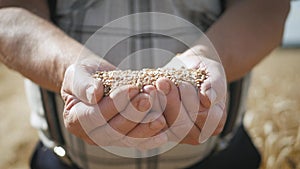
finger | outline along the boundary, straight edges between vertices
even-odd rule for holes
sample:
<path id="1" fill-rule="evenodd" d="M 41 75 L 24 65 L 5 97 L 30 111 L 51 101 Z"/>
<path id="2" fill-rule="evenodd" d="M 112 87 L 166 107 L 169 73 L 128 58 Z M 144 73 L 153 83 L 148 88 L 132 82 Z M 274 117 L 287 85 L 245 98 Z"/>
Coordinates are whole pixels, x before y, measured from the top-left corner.
<path id="1" fill-rule="evenodd" d="M 133 128 L 138 124 L 129 120 L 125 118 L 120 114 L 118 112 L 122 107 L 126 107 L 123 113 L 129 112 L 133 109 L 127 109 L 129 104 L 125 102 L 123 104 L 123 100 L 131 100 L 129 98 L 133 97 L 134 95 L 138 93 L 138 88 L 128 86 L 131 90 L 128 91 L 128 87 L 124 87 L 113 93 L 107 98 L 102 100 L 99 104 L 101 106 L 94 106 L 101 110 L 100 117 L 95 117 L 95 122 L 93 123 L 86 120 L 83 127 L 89 128 L 86 131 L 93 141 L 98 145 L 106 146 L 111 144 L 114 141 L 120 140 L 123 137 Z M 132 100 L 132 104 L 138 109 L 141 109 L 141 105 L 139 103 L 141 100 L 148 99 L 148 104 L 143 103 L 143 108 L 150 105 L 149 102 L 149 97 L 144 94 L 139 94 Z M 115 99 L 120 100 L 120 103 L 117 109 L 114 103 Z M 104 124 L 100 125 L 100 124 L 99 119 L 102 117 Z M 95 125 L 91 126 L 91 124 L 99 124 L 98 126 Z M 128 97 L 123 93 L 127 93 Z M 109 123 L 106 122 L 110 119 Z M 141 116 L 141 121 L 143 118 Z"/>
<path id="2" fill-rule="evenodd" d="M 98 104 L 101 114 L 104 118 L 107 122 L 108 121 L 120 112 L 124 111 L 125 109 L 128 105 L 130 101 L 131 100 L 138 95 L 139 91 L 138 87 L 126 85 L 118 88 L 111 93 L 108 97 L 104 97 Z"/>
<path id="3" fill-rule="evenodd" d="M 160 103 L 158 97 L 158 92 L 156 88 L 154 86 L 150 85 L 147 85 L 143 87 L 143 92 L 149 94 L 151 99 L 151 103 L 153 105 L 151 105 L 153 113 L 154 112 L 162 112 L 162 107 L 161 109 Z"/>
<path id="4" fill-rule="evenodd" d="M 198 112 L 197 117 L 195 123 L 196 126 L 200 129 L 202 129 L 206 120 L 208 114 L 208 110 L 200 112 Z"/>
<path id="5" fill-rule="evenodd" d="M 169 126 L 169 129 L 175 134 L 176 138 L 170 133 L 168 133 L 168 136 L 170 136 L 169 140 L 176 142 L 185 143 L 195 145 L 199 144 L 200 129 L 194 125 L 194 124 L 191 120 L 188 114 L 182 105 L 180 111 L 176 120 L 172 125 L 173 126 Z"/>
<path id="6" fill-rule="evenodd" d="M 164 115 L 167 121 L 168 126 L 170 126 L 174 123 L 178 116 L 181 105 L 181 103 L 179 97 L 179 93 L 177 88 L 174 83 L 172 83 L 169 79 L 165 78 L 159 78 L 156 82 L 157 89 L 163 93 L 166 97 L 167 100 L 164 111 Z"/>
<path id="7" fill-rule="evenodd" d="M 98 127 L 91 131 L 88 135 L 93 141 L 93 142 L 99 146 L 108 146 L 115 145 L 114 142 L 118 142 L 118 140 L 120 140 L 125 136 L 114 129 L 108 124 L 106 124 L 106 125 Z"/>
<path id="8" fill-rule="evenodd" d="M 212 104 L 216 104 L 214 103 L 220 101 L 220 99 L 217 99 L 217 95 L 216 91 L 212 88 L 211 89 L 210 84 L 206 85 L 210 87 L 207 87 L 206 91 L 202 91 L 205 89 L 201 89 L 198 91 L 198 95 L 200 99 L 200 103 L 203 107 L 205 109 L 209 108 Z"/>
<path id="9" fill-rule="evenodd" d="M 137 126 L 131 133 L 126 136 L 119 131 L 112 127 L 110 123 L 104 126 L 99 127 L 91 132 L 90 134 L 91 138 L 99 145 L 106 146 L 114 145 L 112 146 L 130 147 L 134 147 L 140 149 L 139 145 L 140 143 L 142 148 L 149 149 L 154 148 L 163 144 L 167 142 L 167 138 L 163 135 L 150 137 L 158 133 L 154 129 L 150 135 L 148 132 L 142 132 L 148 129 L 146 125 L 148 125 L 146 123 L 142 123 Z M 153 121 L 156 129 L 158 131 L 157 125 L 160 126 L 164 124 L 164 120 L 160 119 L 155 120 L 157 121 Z M 148 142 L 143 144 L 143 142 L 147 142 L 145 141 L 150 141 Z M 151 141 L 148 140 L 153 140 Z"/>
<path id="10" fill-rule="evenodd" d="M 197 92 L 194 86 L 189 83 L 185 82 L 183 82 L 179 84 L 179 88 L 181 99 L 182 102 L 185 109 L 189 115 L 191 119 L 194 122 L 196 120 L 199 109 L 199 99 L 197 93 Z"/>
<path id="11" fill-rule="evenodd" d="M 98 127 L 106 124 L 108 120 L 109 120 L 119 112 L 114 105 L 113 99 L 121 97 L 121 100 L 128 100 L 138 94 L 138 89 L 134 87 L 125 88 L 124 86 L 123 90 L 116 91 L 116 93 L 112 94 L 112 97 L 106 97 L 98 104 L 101 106 L 95 105 L 89 105 L 79 101 L 75 96 L 68 95 L 67 99 L 64 114 L 64 120 L 66 128 L 72 133 L 77 136 L 85 138 L 86 134 Z M 119 109 L 121 104 L 124 107 L 126 107 L 128 103 L 125 102 L 123 103 L 120 102 Z M 127 96 L 130 98 L 123 99 Z"/>
<path id="12" fill-rule="evenodd" d="M 223 114 L 223 115 L 220 122 L 219 123 L 216 129 L 213 134 L 213 135 L 217 135 L 221 133 L 223 131 L 226 121 L 227 117 L 227 113 L 225 108 Z"/>
<path id="13" fill-rule="evenodd" d="M 157 89 L 163 91 L 166 95 L 167 101 L 166 108 L 164 111 L 164 115 L 166 119 L 169 129 L 176 135 L 177 139 L 173 141 L 178 142 L 180 141 L 188 134 L 190 130 L 193 126 L 193 122 L 191 121 L 189 116 L 183 106 L 179 98 L 179 93 L 177 88 L 174 83 L 173 83 L 168 79 L 162 78 L 157 80 Z M 171 138 L 172 136 L 171 132 L 167 134 L 170 135 Z"/>
<path id="14" fill-rule="evenodd" d="M 226 98 L 227 85 L 224 70 L 221 64 L 217 62 L 206 58 L 201 62 L 200 67 L 203 67 L 207 69 L 208 73 L 208 77 L 201 85 L 201 90 L 202 94 L 207 96 L 212 104 L 219 102 Z"/>
<path id="15" fill-rule="evenodd" d="M 151 85 L 148 85 L 143 88 L 144 93 L 146 93 L 150 95 L 151 101 L 151 111 L 154 112 L 155 112 L 156 117 L 151 118 L 147 118 L 145 119 L 154 120 L 163 114 L 163 109 L 165 109 L 165 105 L 164 107 L 160 106 L 163 104 L 164 106 L 166 102 L 166 96 L 165 98 L 161 91 L 158 91 L 155 87 Z M 152 122 L 144 119 L 143 122 L 144 123 Z M 154 113 L 150 114 L 153 115 L 153 114 Z"/>
<path id="16" fill-rule="evenodd" d="M 70 111 L 69 118 L 76 119 L 76 123 L 78 123 L 79 122 L 85 132 L 89 133 L 92 130 L 98 127 L 106 124 L 107 122 L 101 114 L 99 110 L 97 105 L 88 105 L 82 102 L 78 102 L 77 104 L 72 107 Z M 77 132 L 79 131 L 75 131 L 73 132 Z"/>
<path id="17" fill-rule="evenodd" d="M 224 102 L 220 102 L 214 105 L 208 110 L 208 114 L 200 134 L 199 141 L 201 143 L 205 142 L 208 138 L 212 136 L 214 132 L 217 128 L 222 119 L 224 113 L 224 109 L 225 105 Z"/>
<path id="18" fill-rule="evenodd" d="M 189 83 L 185 82 L 182 82 L 179 86 L 181 99 L 185 109 L 190 118 L 190 120 L 194 123 L 196 122 L 197 116 L 199 109 L 199 100 L 197 92 L 194 86 Z M 200 128 L 199 128 L 194 124 L 192 128 L 191 128 L 189 132 L 184 138 L 181 142 L 182 143 L 190 144 L 193 145 L 197 145 L 199 144 Z"/>
<path id="19" fill-rule="evenodd" d="M 89 137 L 86 133 L 87 133 L 85 129 L 81 126 L 81 124 L 78 119 L 76 113 L 73 111 L 71 111 L 75 109 L 74 108 L 72 109 L 65 109 L 63 113 L 64 123 L 64 124 L 66 128 L 69 132 L 83 140 L 89 144 L 95 145 L 95 144 Z"/>
<path id="20" fill-rule="evenodd" d="M 197 145 L 199 145 L 200 144 L 199 139 L 201 131 L 197 126 L 193 125 L 189 130 L 188 134 L 179 142 L 182 144 Z"/>
<path id="21" fill-rule="evenodd" d="M 143 123 L 138 124 L 133 130 L 129 132 L 127 136 L 135 138 L 146 138 L 151 137 L 155 135 L 164 129 L 166 122 L 165 118 L 159 113 L 154 112 L 150 112 L 143 121 Z M 149 121 L 149 123 L 144 123 L 144 121 Z M 160 117 L 157 117 L 158 116 Z"/>
<path id="22" fill-rule="evenodd" d="M 63 116 L 67 119 L 64 123 L 67 130 L 74 135 L 79 138 L 83 140 L 87 143 L 91 145 L 96 145 L 96 143 L 89 137 L 87 133 L 81 125 L 78 119 L 73 119 L 71 117 L 67 117 L 69 113 L 69 110 L 65 110 L 63 114 L 64 114 Z M 72 119 L 72 121 L 70 120 Z"/>
<path id="23" fill-rule="evenodd" d="M 137 125 L 133 130 L 128 133 L 126 137 L 122 138 L 119 142 L 118 145 L 120 145 L 128 147 L 134 147 L 140 150 L 147 150 L 151 149 L 156 148 L 164 144 L 168 141 L 167 135 L 164 133 L 160 133 L 166 124 L 166 122 L 163 116 L 161 116 L 157 118 L 156 117 L 158 113 L 152 112 L 145 118 L 147 122 L 148 121 L 152 121 L 149 123 L 142 123 Z M 156 118 L 154 121 L 152 118 Z M 148 118 L 152 119 L 150 120 L 146 118 Z"/>
<path id="24" fill-rule="evenodd" d="M 161 133 L 159 134 L 154 136 L 144 140 L 144 141 L 139 144 L 138 144 L 137 148 L 142 151 L 149 150 L 156 148 L 158 148 L 163 145 L 167 143 L 168 141 L 168 137 L 166 133 Z"/>
<path id="25" fill-rule="evenodd" d="M 149 95 L 145 93 L 140 93 L 129 103 L 124 111 L 120 112 L 120 116 L 121 114 L 124 118 L 136 123 L 140 123 L 150 110 L 151 108 L 151 99 Z"/>
<path id="26" fill-rule="evenodd" d="M 124 111 L 117 115 L 109 121 L 109 125 L 114 129 L 121 134 L 126 135 L 140 122 L 141 122 L 146 115 L 150 107 L 150 102 L 149 97 L 148 95 L 144 93 L 140 93 L 132 100 L 131 104 L 128 105 Z"/>
<path id="27" fill-rule="evenodd" d="M 199 101 L 200 106 L 199 107 L 199 112 L 205 111 L 206 110 L 211 106 L 211 102 L 209 97 L 205 94 L 202 92 L 201 93 L 201 89 L 199 89 L 198 92 L 198 98 L 200 98 Z"/>
<path id="28" fill-rule="evenodd" d="M 208 114 L 209 109 L 208 111 L 208 109 L 204 111 L 198 113 L 197 116 L 195 123 L 196 126 L 200 129 L 202 129 L 207 118 Z M 214 135 L 218 134 L 218 130 L 222 130 L 225 124 L 227 115 L 226 110 L 225 112 L 224 110 L 223 115 L 220 122 L 219 123 L 213 135 Z"/>
<path id="29" fill-rule="evenodd" d="M 67 94 L 66 96 L 65 105 L 64 109 L 67 110 L 69 110 L 77 103 L 81 101 L 75 97 L 75 96 Z"/>

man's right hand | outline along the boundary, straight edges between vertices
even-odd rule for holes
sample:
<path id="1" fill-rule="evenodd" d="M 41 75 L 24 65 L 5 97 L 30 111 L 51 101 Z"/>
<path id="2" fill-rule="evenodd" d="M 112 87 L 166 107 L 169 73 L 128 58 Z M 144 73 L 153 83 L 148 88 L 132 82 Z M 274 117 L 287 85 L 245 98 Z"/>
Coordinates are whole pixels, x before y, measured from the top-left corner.
<path id="1" fill-rule="evenodd" d="M 134 86 L 124 86 L 114 90 L 108 97 L 103 97 L 103 87 L 101 82 L 93 78 L 92 75 L 96 70 L 111 70 L 115 68 L 105 61 L 101 62 L 98 60 L 86 59 L 70 66 L 66 71 L 61 91 L 61 94 L 65 102 L 64 114 L 63 114 L 65 125 L 68 131 L 90 144 L 102 146 L 111 146 L 134 147 L 140 149 L 150 149 L 158 147 L 167 142 L 167 137 L 165 133 L 161 133 L 166 124 L 165 119 L 159 110 L 155 110 L 154 101 L 156 100 L 151 93 L 155 89 L 151 86 L 146 87 L 143 93 L 140 93 L 138 88 Z"/>

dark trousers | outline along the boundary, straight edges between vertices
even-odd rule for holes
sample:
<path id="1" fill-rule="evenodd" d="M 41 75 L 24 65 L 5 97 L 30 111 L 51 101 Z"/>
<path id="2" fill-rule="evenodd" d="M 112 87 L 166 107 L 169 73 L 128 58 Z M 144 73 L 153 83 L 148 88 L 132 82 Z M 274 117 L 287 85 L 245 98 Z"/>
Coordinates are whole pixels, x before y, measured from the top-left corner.
<path id="1" fill-rule="evenodd" d="M 255 169 L 259 168 L 261 161 L 261 157 L 258 151 L 254 145 L 253 144 L 248 134 L 245 130 L 244 126 L 240 126 L 242 127 L 239 127 L 236 134 L 231 141 L 227 148 L 223 150 L 213 154 L 214 155 L 209 156 L 200 162 L 188 168 L 191 169 Z"/>
<path id="2" fill-rule="evenodd" d="M 210 156 L 198 163 L 188 168 L 189 169 L 255 169 L 259 168 L 260 163 L 261 159 L 260 154 L 254 146 L 249 136 L 245 130 L 243 126 L 241 126 L 227 148 L 214 154 Z M 31 160 L 31 169 L 80 169 L 74 165 L 73 166 L 69 166 L 60 161 L 60 159 L 50 150 L 45 147 L 42 143 L 38 143 L 34 153 Z"/>

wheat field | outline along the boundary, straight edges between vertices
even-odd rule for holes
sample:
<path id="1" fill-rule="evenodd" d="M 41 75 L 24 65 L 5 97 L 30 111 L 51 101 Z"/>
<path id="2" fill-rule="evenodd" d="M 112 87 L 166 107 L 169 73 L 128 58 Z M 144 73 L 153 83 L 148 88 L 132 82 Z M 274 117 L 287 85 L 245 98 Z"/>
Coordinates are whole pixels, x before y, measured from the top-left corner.
<path id="1" fill-rule="evenodd" d="M 254 68 L 249 94 L 248 109 L 244 119 L 245 124 L 253 139 L 263 156 L 263 160 L 260 169 L 300 169 L 300 91 L 298 87 L 300 86 L 300 49 L 277 49 L 269 56 Z M 29 120 L 29 109 L 26 100 L 23 84 L 23 80 L 22 76 L 8 69 L 0 63 L 0 145 L 1 154 L 0 157 L 0 169 L 29 169 L 28 162 L 33 148 L 38 139 L 37 134 L 34 129 L 30 127 Z"/>
<path id="2" fill-rule="evenodd" d="M 244 120 L 247 127 L 255 143 L 263 155 L 262 169 L 300 169 L 300 92 L 299 88 L 300 84 L 300 49 L 282 49 L 275 51 L 255 68 L 253 72 L 253 79 L 250 88 L 248 104 L 248 111 Z"/>

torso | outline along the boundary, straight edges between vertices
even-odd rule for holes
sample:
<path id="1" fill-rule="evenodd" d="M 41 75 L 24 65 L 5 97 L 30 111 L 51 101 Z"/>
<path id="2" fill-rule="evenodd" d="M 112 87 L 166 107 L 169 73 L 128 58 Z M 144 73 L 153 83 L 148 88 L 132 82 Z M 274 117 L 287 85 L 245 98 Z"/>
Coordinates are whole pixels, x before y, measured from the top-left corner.
<path id="1" fill-rule="evenodd" d="M 203 32 L 217 19 L 221 12 L 221 6 L 219 0 L 150 0 L 146 1 L 136 0 L 124 0 L 120 1 L 110 0 L 91 0 L 87 1 L 77 0 L 57 0 L 56 17 L 56 22 L 59 27 L 68 34 L 83 44 L 87 42 L 93 33 L 108 23 L 114 20 L 127 15 L 140 12 L 156 12 L 165 13 L 177 16 L 187 20 L 195 24 Z M 144 168 L 150 167 L 157 168 L 185 168 L 199 161 L 208 155 L 216 145 L 217 137 L 213 137 L 206 142 L 198 146 L 184 145 L 178 145 L 169 151 L 155 157 L 140 159 L 119 157 L 106 151 L 101 148 L 96 148 L 85 143 L 81 140 L 67 132 L 63 126 L 62 128 L 63 136 L 67 146 L 66 148 L 69 155 L 76 164 L 85 169 L 108 168 L 124 168 L 124 164 L 128 168 L 133 168 L 137 166 Z M 144 49 L 155 48 L 162 49 L 162 51 L 170 51 L 165 54 L 167 58 L 174 54 L 182 52 L 187 48 L 178 41 L 166 36 L 154 36 L 150 35 L 145 38 L 128 38 L 119 43 L 111 50 L 106 53 L 101 53 L 101 49 L 107 49 L 107 44 L 111 39 L 112 34 L 114 38 L 119 35 L 112 31 L 108 33 L 107 37 L 98 41 L 97 46 L 90 43 L 86 44 L 92 51 L 108 60 L 115 65 L 118 66 L 126 57 L 134 52 Z M 123 67 L 132 66 L 136 68 L 141 64 L 145 67 L 158 67 L 165 62 L 155 58 L 149 58 L 136 61 L 127 65 L 122 65 Z M 60 116 L 59 119 L 62 127 L 63 125 L 62 112 L 64 103 L 57 94 L 56 99 L 57 111 Z M 133 21 L 142 24 L 146 21 L 137 19 Z M 147 51 L 141 54 L 153 54 L 153 51 Z M 150 22 L 154 18 L 150 18 L 147 24 L 151 26 Z M 153 161 L 158 163 L 153 166 Z M 144 60 L 148 63 L 143 65 Z M 140 29 L 135 27 L 134 29 Z"/>

